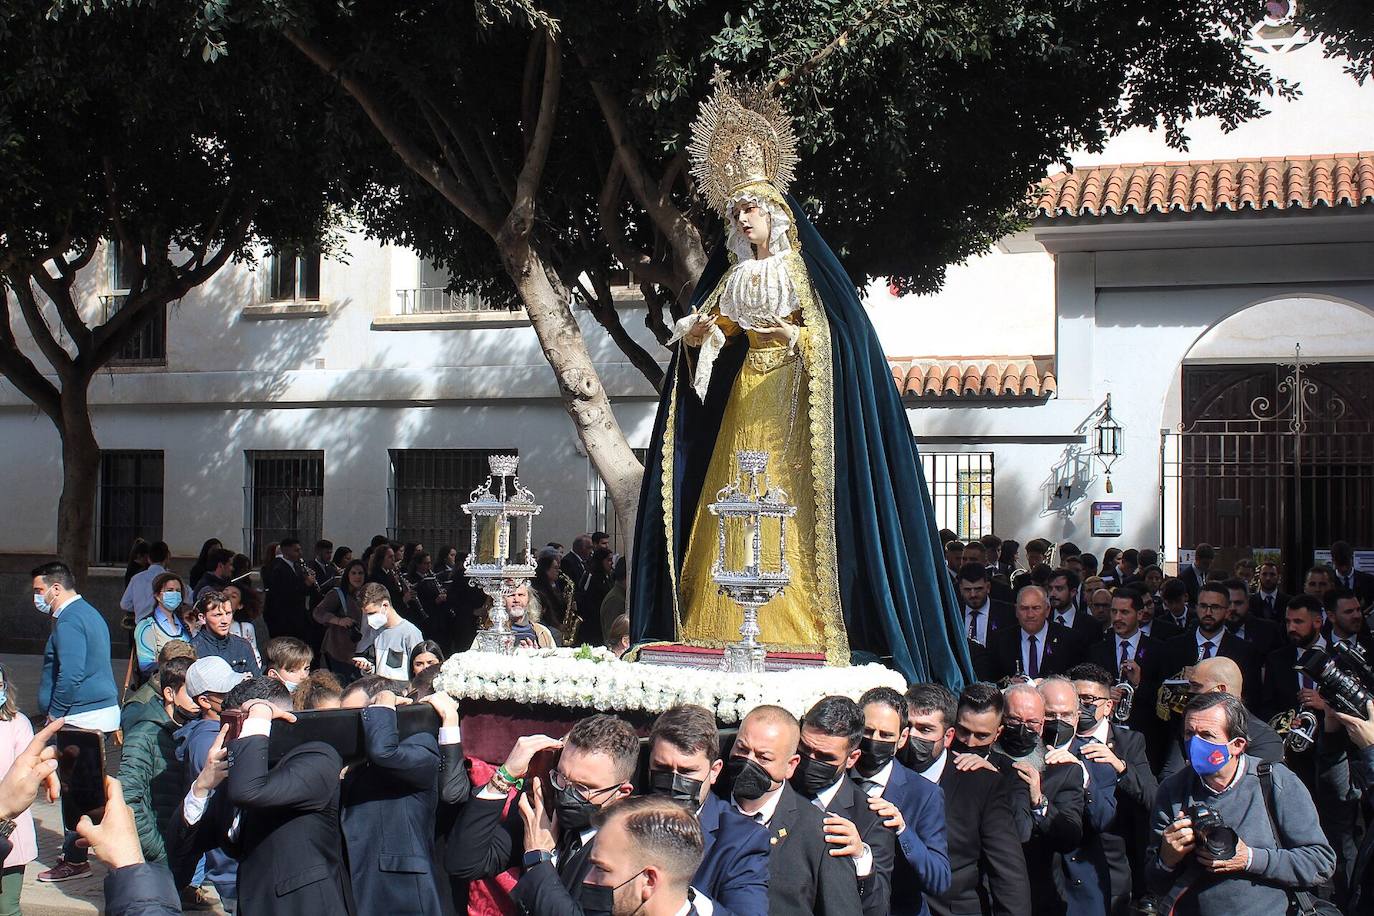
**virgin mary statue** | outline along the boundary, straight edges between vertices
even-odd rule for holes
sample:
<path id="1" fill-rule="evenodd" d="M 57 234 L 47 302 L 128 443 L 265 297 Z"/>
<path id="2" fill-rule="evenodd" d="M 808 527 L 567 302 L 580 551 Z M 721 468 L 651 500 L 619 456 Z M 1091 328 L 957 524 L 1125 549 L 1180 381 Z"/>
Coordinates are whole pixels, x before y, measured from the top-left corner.
<path id="1" fill-rule="evenodd" d="M 728 84 L 721 77 L 694 125 L 690 151 L 697 187 L 728 224 L 727 239 L 713 254 L 697 285 L 693 313 L 679 321 L 646 466 L 639 510 L 629 599 L 633 641 L 719 647 L 738 640 L 741 612 L 711 580 L 718 548 L 717 521 L 706 508 L 739 473 L 735 455 L 744 449 L 768 454 L 768 486 L 781 488 L 798 509 L 785 543 L 791 584 L 759 612 L 760 641 L 772 651 L 823 652 L 829 665 L 849 665 L 852 658 L 878 656 L 914 682 L 937 680 L 957 689 L 970 671 L 965 640 L 915 445 L 884 354 L 849 277 L 786 189 L 795 163 L 795 143 L 789 118 L 776 98 L 757 87 Z"/>

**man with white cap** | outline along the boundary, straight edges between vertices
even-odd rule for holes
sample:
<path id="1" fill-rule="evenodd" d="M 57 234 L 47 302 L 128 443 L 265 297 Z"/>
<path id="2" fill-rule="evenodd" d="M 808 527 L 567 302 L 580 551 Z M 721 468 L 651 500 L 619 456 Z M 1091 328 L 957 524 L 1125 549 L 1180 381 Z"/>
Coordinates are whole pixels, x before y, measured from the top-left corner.
<path id="1" fill-rule="evenodd" d="M 204 766 L 220 729 L 220 717 L 226 693 L 251 675 L 234 671 L 228 662 L 216 655 L 196 660 L 186 672 L 186 691 L 202 712 L 200 718 L 190 721 L 174 734 L 178 743 L 177 755 L 186 765 L 188 783 L 195 780 Z M 220 849 L 213 849 L 205 854 L 205 878 L 214 883 L 222 899 L 235 897 L 237 882 L 237 861 Z M 192 877 L 189 873 L 176 874 L 179 885 Z"/>

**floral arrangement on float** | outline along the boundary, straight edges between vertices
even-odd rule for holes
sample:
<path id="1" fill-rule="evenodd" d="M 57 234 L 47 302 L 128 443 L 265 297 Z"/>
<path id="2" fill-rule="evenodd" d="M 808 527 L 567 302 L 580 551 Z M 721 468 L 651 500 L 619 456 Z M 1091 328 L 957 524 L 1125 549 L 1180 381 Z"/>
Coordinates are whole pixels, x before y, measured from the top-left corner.
<path id="1" fill-rule="evenodd" d="M 713 710 L 721 723 L 736 724 L 754 707 L 767 704 L 781 706 L 799 717 L 824 695 L 845 695 L 857 700 L 865 690 L 883 685 L 904 692 L 907 684 L 900 673 L 875 663 L 854 667 L 811 667 L 753 673 L 726 673 L 716 670 L 683 668 L 625 662 L 607 649 L 585 645 L 580 648 L 516 649 L 514 656 L 472 651 L 453 655 L 444 664 L 435 685 L 458 699 L 475 699 L 593 709 L 608 712 L 640 711 L 654 715 L 681 704 L 694 704 Z"/>

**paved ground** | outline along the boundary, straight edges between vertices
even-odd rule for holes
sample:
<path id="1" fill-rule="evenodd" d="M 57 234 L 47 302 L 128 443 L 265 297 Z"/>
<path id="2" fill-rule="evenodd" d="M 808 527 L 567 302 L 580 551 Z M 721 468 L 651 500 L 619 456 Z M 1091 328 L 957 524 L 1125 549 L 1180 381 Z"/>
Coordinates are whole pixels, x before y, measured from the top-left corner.
<path id="1" fill-rule="evenodd" d="M 39 858 L 26 868 L 21 904 L 24 916 L 68 916 L 72 914 L 93 914 L 103 912 L 103 880 L 107 870 L 92 857 L 92 875 L 55 885 L 37 883 L 36 877 L 40 872 L 54 865 L 61 853 L 63 830 L 59 805 L 48 803 L 41 798 L 32 809 L 37 831 Z M 42 662 L 41 656 L 0 654 L 0 665 L 4 666 L 9 687 L 25 714 L 36 713 L 36 697 Z M 114 668 L 121 676 L 128 656 L 113 661 Z M 218 909 L 208 912 L 223 913 Z"/>

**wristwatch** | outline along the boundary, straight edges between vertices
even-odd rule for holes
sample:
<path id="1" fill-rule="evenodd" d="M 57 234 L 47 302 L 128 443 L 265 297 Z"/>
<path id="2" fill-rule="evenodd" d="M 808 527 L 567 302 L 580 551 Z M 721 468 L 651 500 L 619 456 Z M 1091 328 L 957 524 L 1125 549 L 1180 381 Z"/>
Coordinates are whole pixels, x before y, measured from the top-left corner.
<path id="1" fill-rule="evenodd" d="M 526 852 L 523 857 L 522 863 L 525 870 L 528 870 L 544 862 L 553 862 L 554 856 L 552 851 L 541 849 L 534 849 Z"/>
<path id="2" fill-rule="evenodd" d="M 5 818 L 0 818 L 0 839 L 8 839 L 16 827 L 16 821 Z"/>

